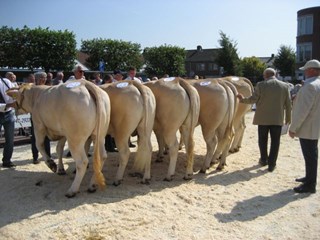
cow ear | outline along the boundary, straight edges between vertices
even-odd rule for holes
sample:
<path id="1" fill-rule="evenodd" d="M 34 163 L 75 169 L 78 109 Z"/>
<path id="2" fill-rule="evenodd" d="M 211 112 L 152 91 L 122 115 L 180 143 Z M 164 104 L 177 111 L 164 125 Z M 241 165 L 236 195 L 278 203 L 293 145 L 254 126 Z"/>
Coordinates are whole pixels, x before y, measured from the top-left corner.
<path id="1" fill-rule="evenodd" d="M 16 89 L 10 89 L 6 91 L 6 94 L 13 98 L 13 99 L 17 99 L 18 97 L 21 93 Z"/>

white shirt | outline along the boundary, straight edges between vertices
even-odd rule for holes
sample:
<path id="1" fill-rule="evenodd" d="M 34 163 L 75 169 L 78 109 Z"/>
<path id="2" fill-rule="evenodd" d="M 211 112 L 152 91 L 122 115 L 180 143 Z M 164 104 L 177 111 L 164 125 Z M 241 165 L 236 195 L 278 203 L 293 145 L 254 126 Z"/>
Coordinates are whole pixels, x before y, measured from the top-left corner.
<path id="1" fill-rule="evenodd" d="M 5 102 L 6 103 L 0 103 L 0 112 L 5 112 L 9 111 L 13 109 L 12 107 L 8 108 L 5 111 L 5 105 L 8 104 L 15 102 L 15 100 L 6 94 L 6 91 L 10 88 L 11 88 L 15 87 L 13 83 L 8 79 L 6 78 L 2 78 L 2 80 L 0 80 L 0 91 L 2 95 Z"/>
<path id="2" fill-rule="evenodd" d="M 129 76 L 124 80 L 133 80 L 137 82 L 141 83 L 141 80 L 139 78 L 133 77 L 133 78 Z"/>

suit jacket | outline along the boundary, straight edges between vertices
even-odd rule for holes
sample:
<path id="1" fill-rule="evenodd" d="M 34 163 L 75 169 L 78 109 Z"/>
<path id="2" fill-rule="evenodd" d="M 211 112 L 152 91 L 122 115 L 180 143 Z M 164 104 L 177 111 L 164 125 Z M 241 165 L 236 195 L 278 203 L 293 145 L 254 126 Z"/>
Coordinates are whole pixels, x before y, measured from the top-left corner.
<path id="1" fill-rule="evenodd" d="M 256 109 L 253 121 L 253 125 L 278 125 L 282 126 L 284 122 L 284 115 L 285 117 L 285 123 L 291 123 L 291 102 L 289 88 L 288 84 L 285 83 L 278 80 L 274 77 L 268 79 L 258 83 L 252 96 L 244 99 L 239 102 L 250 104 L 256 103 Z"/>
<path id="2" fill-rule="evenodd" d="M 292 132 L 296 133 L 296 137 L 314 140 L 319 139 L 320 135 L 320 76 L 307 79 L 304 84 L 299 91 L 294 101 L 293 106 L 292 119 L 292 123 L 289 129 Z"/>

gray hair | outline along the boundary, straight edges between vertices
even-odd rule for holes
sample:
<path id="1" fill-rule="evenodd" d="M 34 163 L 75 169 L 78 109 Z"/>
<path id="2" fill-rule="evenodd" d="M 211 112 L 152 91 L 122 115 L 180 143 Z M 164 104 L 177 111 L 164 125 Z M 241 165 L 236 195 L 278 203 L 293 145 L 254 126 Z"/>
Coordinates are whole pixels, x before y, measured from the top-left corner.
<path id="1" fill-rule="evenodd" d="M 12 72 L 8 72 L 5 74 L 5 78 L 9 79 L 13 74 L 14 76 L 14 73 Z"/>
<path id="2" fill-rule="evenodd" d="M 39 84 L 39 82 L 40 78 L 44 77 L 45 79 L 47 76 L 48 75 L 44 72 L 37 72 L 34 74 L 35 78 L 35 83 L 38 84 Z"/>
<path id="3" fill-rule="evenodd" d="M 272 68 L 266 68 L 263 73 L 264 74 L 268 74 L 268 76 L 271 76 L 269 77 L 274 76 L 276 75 L 276 71 Z"/>

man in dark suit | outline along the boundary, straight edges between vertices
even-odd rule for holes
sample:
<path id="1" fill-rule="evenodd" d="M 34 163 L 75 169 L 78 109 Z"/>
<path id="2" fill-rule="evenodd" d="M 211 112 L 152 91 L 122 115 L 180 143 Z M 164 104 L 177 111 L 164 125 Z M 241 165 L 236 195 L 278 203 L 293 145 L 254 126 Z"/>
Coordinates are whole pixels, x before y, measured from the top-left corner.
<path id="1" fill-rule="evenodd" d="M 285 83 L 280 81 L 275 77 L 276 73 L 274 69 L 270 68 L 264 69 L 263 75 L 265 80 L 258 83 L 252 96 L 245 98 L 240 94 L 237 95 L 241 103 L 251 104 L 256 103 L 256 109 L 253 121 L 253 125 L 258 125 L 258 140 L 260 152 L 260 159 L 259 163 L 263 166 L 268 165 L 268 171 L 271 172 L 275 169 L 280 143 L 281 129 L 284 122 L 284 115 L 285 117 L 285 123 L 289 124 L 291 120 L 291 104 L 289 86 Z M 268 142 L 268 136 L 270 132 L 271 144 L 269 155 L 267 150 Z"/>

